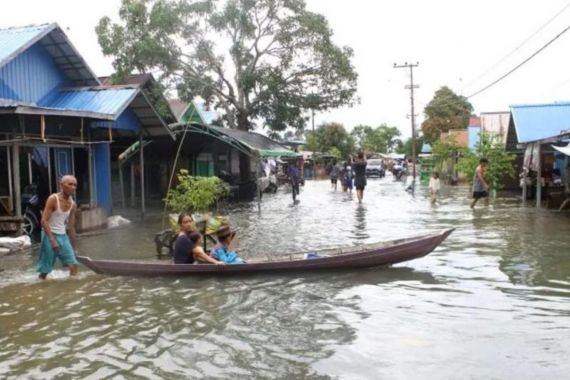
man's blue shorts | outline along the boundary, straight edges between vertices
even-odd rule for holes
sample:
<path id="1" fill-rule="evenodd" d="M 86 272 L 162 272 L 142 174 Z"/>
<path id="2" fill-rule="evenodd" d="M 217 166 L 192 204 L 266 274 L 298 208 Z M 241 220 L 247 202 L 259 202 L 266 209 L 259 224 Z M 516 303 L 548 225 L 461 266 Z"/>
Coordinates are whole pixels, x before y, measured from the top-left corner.
<path id="1" fill-rule="evenodd" d="M 40 253 L 37 264 L 37 272 L 42 273 L 50 273 L 53 269 L 57 257 L 64 266 L 73 265 L 78 264 L 75 254 L 67 234 L 53 234 L 59 245 L 59 252 L 56 253 L 52 248 L 51 244 L 47 235 L 42 230 L 41 238 Z"/>

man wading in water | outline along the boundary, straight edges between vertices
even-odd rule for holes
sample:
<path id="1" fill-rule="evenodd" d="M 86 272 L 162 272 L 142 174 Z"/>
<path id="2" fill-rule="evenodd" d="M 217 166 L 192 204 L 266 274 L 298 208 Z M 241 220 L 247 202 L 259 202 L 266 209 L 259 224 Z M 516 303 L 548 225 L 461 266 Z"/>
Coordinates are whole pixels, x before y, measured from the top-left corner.
<path id="1" fill-rule="evenodd" d="M 75 177 L 71 175 L 66 175 L 61 178 L 60 186 L 62 191 L 53 194 L 48 197 L 41 219 L 42 231 L 41 238 L 40 253 L 37 264 L 37 271 L 40 279 L 44 280 L 52 270 L 56 258 L 59 258 L 62 264 L 69 267 L 70 276 L 75 276 L 78 272 L 78 263 L 75 257 L 77 251 L 76 247 L 75 230 L 75 219 L 76 205 L 71 196 L 75 191 L 77 187 L 77 181 Z"/>
<path id="2" fill-rule="evenodd" d="M 486 167 L 489 161 L 485 158 L 481 158 L 477 167 L 475 171 L 473 182 L 473 200 L 471 203 L 470 208 L 473 209 L 475 205 L 480 198 L 485 198 L 486 205 L 487 203 L 488 205 L 489 187 L 487 183 L 484 178 Z"/>

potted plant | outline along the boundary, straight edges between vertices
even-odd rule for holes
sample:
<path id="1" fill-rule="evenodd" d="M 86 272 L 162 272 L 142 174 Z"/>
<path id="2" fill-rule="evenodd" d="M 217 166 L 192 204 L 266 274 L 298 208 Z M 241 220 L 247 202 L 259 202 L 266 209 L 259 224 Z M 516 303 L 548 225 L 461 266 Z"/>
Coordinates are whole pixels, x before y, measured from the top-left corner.
<path id="1" fill-rule="evenodd" d="M 181 169 L 177 175 L 178 185 L 173 189 L 169 190 L 165 199 L 167 208 L 174 213 L 174 217 L 169 217 L 170 229 L 160 232 L 155 235 L 155 240 L 158 256 L 172 253 L 173 243 L 176 238 L 179 228 L 177 224 L 177 215 L 183 212 L 187 212 L 192 214 L 198 230 L 205 232 L 209 219 L 214 224 L 220 221 L 224 221 L 223 217 L 210 218 L 212 209 L 217 203 L 219 199 L 229 194 L 229 187 L 224 181 L 217 177 L 211 177 L 191 176 L 187 170 Z"/>

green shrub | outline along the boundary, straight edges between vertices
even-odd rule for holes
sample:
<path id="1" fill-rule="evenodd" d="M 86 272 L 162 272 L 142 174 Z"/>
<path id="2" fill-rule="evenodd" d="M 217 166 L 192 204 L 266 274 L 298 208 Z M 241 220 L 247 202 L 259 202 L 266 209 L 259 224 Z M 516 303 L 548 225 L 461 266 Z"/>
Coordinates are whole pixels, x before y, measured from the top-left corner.
<path id="1" fill-rule="evenodd" d="M 187 170 L 181 169 L 177 177 L 179 182 L 176 188 L 168 191 L 167 196 L 165 200 L 168 208 L 176 212 L 204 212 L 209 211 L 211 207 L 215 205 L 218 200 L 229 193 L 229 186 L 218 177 L 209 177 L 191 176 Z"/>

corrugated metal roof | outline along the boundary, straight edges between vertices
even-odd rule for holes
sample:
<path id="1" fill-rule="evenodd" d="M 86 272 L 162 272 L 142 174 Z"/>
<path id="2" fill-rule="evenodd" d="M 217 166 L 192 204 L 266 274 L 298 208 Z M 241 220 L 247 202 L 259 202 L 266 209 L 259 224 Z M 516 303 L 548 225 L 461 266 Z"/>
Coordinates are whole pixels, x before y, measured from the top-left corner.
<path id="1" fill-rule="evenodd" d="M 0 29 L 0 67 L 5 65 L 32 46 L 37 43 L 42 46 L 51 56 L 54 62 L 67 77 L 74 82 L 75 85 L 101 85 L 99 81 L 82 57 L 68 39 L 66 35 L 56 23 L 51 24 L 33 25 L 29 26 Z"/>
<path id="2" fill-rule="evenodd" d="M 43 107 L 81 111 L 85 111 L 112 115 L 116 117 L 124 110 L 139 92 L 139 88 L 127 87 L 121 87 L 117 88 L 113 87 L 89 87 L 87 88 L 62 90 L 53 92 L 45 98 L 40 101 L 38 105 Z"/>
<path id="3" fill-rule="evenodd" d="M 21 27 L 17 27 L 4 29 L 0 29 L 0 66 L 2 66 L 17 55 L 18 55 L 21 49 L 28 47 L 36 41 L 52 30 L 56 26 L 53 24 L 44 24 L 40 25 L 36 25 Z"/>
<path id="4" fill-rule="evenodd" d="M 532 142 L 557 136 L 570 129 L 570 102 L 563 102 L 559 103 L 526 105 L 511 105 L 511 111 L 518 142 L 523 143 Z"/>
<path id="5" fill-rule="evenodd" d="M 0 108 L 7 108 L 23 106 L 35 106 L 35 104 L 17 100 L 12 99 L 0 98 Z"/>

